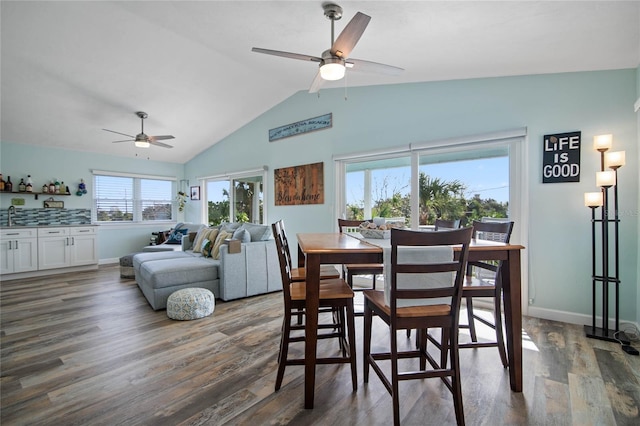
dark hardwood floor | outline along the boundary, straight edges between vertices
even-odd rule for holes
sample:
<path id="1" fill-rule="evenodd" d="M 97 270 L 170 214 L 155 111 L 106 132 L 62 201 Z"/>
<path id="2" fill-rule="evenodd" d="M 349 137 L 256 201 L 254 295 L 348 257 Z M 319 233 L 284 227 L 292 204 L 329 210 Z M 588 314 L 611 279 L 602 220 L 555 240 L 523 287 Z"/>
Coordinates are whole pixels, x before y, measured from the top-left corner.
<path id="1" fill-rule="evenodd" d="M 1 425 L 129 425 L 133 424 L 174 425 L 270 424 L 319 425 L 387 425 L 392 423 L 391 398 L 373 371 L 368 384 L 363 384 L 361 355 L 358 359 L 359 390 L 352 393 L 348 366 L 317 366 L 315 409 L 303 409 L 303 367 L 288 367 L 282 389 L 274 393 L 282 305 L 280 293 L 217 304 L 212 316 L 198 320 L 181 322 L 168 319 L 165 311 L 152 311 L 133 280 L 120 279 L 118 265 L 101 267 L 98 271 L 2 282 L 0 286 L 1 352 Z M 507 370 L 503 369 L 495 348 L 461 350 L 462 382 L 466 423 L 472 425 L 616 425 L 640 425 L 640 358 L 625 354 L 617 344 L 584 338 L 583 327 L 524 317 L 524 393 L 510 392 Z M 401 383 L 401 419 L 405 425 L 442 425 L 455 423 L 451 396 L 439 380 Z M 380 321 L 374 333 L 374 345 L 387 345 L 388 334 Z M 321 353 L 338 351 L 335 342 L 323 341 L 319 349 Z M 362 317 L 356 317 L 358 352 L 362 344 Z M 412 344 L 403 334 L 402 344 Z"/>

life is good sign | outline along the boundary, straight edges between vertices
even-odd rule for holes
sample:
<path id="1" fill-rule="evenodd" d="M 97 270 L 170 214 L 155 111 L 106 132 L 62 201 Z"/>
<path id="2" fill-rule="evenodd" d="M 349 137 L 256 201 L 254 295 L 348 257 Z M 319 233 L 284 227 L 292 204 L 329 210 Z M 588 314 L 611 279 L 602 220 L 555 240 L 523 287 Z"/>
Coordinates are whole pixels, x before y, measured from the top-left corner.
<path id="1" fill-rule="evenodd" d="M 543 147 L 543 165 L 542 169 L 543 183 L 576 182 L 580 182 L 580 161 L 581 131 L 565 133 L 545 135 Z"/>

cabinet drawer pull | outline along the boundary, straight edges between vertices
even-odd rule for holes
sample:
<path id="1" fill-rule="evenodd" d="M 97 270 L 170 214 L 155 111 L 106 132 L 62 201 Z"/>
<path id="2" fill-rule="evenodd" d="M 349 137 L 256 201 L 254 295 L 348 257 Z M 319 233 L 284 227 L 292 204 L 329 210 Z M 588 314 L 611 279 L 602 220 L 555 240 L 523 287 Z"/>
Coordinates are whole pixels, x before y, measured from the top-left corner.
<path id="1" fill-rule="evenodd" d="M 48 234 L 59 234 L 62 232 L 60 231 L 47 231 Z"/>
<path id="2" fill-rule="evenodd" d="M 77 232 L 90 232 L 90 230 L 80 230 Z"/>
<path id="3" fill-rule="evenodd" d="M 21 235 L 18 233 L 8 233 L 6 235 L 10 236 L 17 235 Z"/>
<path id="4" fill-rule="evenodd" d="M 11 250 L 12 248 L 12 241 L 8 241 L 8 249 Z"/>

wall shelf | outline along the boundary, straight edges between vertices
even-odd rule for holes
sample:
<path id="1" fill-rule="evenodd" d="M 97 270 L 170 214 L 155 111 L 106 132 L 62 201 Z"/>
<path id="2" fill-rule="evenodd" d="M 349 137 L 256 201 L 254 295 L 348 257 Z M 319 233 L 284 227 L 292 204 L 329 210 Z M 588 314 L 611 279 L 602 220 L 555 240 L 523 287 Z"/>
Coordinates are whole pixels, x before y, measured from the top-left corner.
<path id="1" fill-rule="evenodd" d="M 73 194 L 68 193 L 54 193 L 32 192 L 19 192 L 14 191 L 10 192 L 2 191 L 0 194 L 22 195 L 34 195 L 34 199 L 37 200 L 39 195 L 50 196 L 69 196 Z"/>

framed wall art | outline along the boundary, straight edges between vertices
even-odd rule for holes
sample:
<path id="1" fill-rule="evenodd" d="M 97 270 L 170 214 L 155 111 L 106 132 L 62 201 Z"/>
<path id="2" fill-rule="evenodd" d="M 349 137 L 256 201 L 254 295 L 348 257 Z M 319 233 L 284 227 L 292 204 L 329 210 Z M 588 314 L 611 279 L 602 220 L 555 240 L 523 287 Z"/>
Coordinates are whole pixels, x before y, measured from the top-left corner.
<path id="1" fill-rule="evenodd" d="M 277 169 L 274 170 L 275 200 L 275 206 L 287 205 L 324 204 L 324 191 L 323 162 L 304 165 Z"/>
<path id="2" fill-rule="evenodd" d="M 193 200 L 200 200 L 200 186 L 191 186 L 190 189 L 190 199 Z"/>

